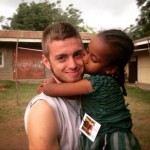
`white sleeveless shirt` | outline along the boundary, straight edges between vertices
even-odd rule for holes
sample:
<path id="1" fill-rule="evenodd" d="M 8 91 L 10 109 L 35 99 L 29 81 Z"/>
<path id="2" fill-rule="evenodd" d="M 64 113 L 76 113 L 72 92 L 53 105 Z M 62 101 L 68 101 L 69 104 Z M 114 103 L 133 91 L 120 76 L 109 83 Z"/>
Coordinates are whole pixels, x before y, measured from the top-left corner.
<path id="1" fill-rule="evenodd" d="M 80 135 L 79 126 L 81 122 L 80 117 L 80 108 L 81 110 L 80 100 L 70 100 L 66 98 L 56 97 L 54 97 L 46 96 L 43 92 L 32 99 L 26 108 L 24 119 L 26 132 L 27 132 L 27 120 L 30 109 L 34 103 L 41 99 L 46 101 L 53 109 L 55 113 L 57 120 L 58 125 L 59 137 L 58 137 L 61 150 L 79 150 L 80 148 Z"/>

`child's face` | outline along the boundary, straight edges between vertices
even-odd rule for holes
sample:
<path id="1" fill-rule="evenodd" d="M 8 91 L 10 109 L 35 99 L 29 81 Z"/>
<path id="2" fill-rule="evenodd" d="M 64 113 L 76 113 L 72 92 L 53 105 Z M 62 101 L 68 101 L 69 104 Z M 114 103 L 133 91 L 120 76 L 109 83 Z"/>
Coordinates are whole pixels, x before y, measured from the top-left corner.
<path id="1" fill-rule="evenodd" d="M 108 60 L 110 59 L 108 59 L 111 53 L 111 49 L 110 48 L 105 41 L 101 38 L 97 36 L 94 36 L 91 40 L 87 49 L 87 53 L 85 55 L 83 59 L 84 61 L 85 69 L 85 73 L 92 74 L 105 74 L 106 72 L 106 70 L 108 66 Z"/>

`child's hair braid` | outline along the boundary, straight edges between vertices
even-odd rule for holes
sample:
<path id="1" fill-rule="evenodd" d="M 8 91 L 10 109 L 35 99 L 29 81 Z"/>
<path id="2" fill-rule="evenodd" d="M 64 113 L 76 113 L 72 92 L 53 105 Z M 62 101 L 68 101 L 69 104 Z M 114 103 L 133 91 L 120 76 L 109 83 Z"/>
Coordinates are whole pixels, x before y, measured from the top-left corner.
<path id="1" fill-rule="evenodd" d="M 122 88 L 124 96 L 125 95 L 127 95 L 126 91 L 124 86 L 125 80 L 124 68 L 127 63 L 131 57 L 133 53 L 134 47 L 133 41 L 130 38 L 126 33 L 120 30 L 114 29 L 110 29 L 112 30 L 106 30 L 99 33 L 98 32 L 98 36 L 102 38 L 108 44 L 112 50 L 112 54 L 108 59 L 108 63 L 113 66 L 117 66 L 118 67 L 118 71 L 116 75 L 115 74 L 115 78 L 118 83 Z"/>

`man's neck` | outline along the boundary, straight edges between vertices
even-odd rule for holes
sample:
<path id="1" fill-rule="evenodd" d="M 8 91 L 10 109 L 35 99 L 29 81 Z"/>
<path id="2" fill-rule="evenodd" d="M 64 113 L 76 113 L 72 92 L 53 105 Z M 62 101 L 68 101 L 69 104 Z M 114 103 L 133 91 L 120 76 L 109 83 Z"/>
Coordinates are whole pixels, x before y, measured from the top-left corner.
<path id="1" fill-rule="evenodd" d="M 56 82 L 57 83 L 61 83 L 54 75 L 53 77 Z"/>

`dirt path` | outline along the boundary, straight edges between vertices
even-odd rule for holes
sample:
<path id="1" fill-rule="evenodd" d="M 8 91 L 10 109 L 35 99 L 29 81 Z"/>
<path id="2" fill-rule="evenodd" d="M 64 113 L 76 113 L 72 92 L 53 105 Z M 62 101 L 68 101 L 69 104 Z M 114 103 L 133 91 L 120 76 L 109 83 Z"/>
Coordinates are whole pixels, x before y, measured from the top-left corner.
<path id="1" fill-rule="evenodd" d="M 23 120 L 17 120 L 9 122 L 11 121 L 6 122 L 0 122 L 0 150 L 28 150 L 28 146 L 27 137 L 24 129 L 22 128 L 24 128 L 23 124 Z"/>

